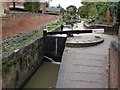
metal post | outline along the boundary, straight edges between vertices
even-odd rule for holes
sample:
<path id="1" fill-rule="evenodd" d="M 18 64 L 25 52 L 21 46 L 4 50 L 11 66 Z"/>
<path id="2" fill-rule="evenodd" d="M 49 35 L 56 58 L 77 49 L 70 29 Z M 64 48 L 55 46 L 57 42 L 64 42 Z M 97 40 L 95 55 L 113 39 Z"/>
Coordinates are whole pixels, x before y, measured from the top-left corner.
<path id="1" fill-rule="evenodd" d="M 43 36 L 45 36 L 47 34 L 47 30 L 44 30 L 43 32 Z"/>
<path id="2" fill-rule="evenodd" d="M 43 50 L 44 48 L 43 52 L 45 55 L 46 51 L 45 52 L 46 49 L 46 40 L 47 30 L 43 30 Z"/>

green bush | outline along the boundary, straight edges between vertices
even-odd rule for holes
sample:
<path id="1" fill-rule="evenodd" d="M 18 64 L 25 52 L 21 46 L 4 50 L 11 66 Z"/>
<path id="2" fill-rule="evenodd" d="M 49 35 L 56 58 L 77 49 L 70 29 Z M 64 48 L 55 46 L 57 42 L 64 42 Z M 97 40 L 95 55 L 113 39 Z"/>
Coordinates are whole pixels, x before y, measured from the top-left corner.
<path id="1" fill-rule="evenodd" d="M 120 0 L 118 3 L 117 12 L 117 16 L 116 14 L 117 18 L 117 22 L 119 23 L 117 23 L 119 27 L 120 23 Z"/>
<path id="2" fill-rule="evenodd" d="M 38 2 L 27 2 L 24 4 L 25 10 L 37 13 L 40 11 L 40 3 Z"/>
<path id="3" fill-rule="evenodd" d="M 14 66 L 16 63 L 16 61 L 12 60 L 8 60 L 10 61 L 6 64 L 2 66 L 2 72 L 5 74 L 9 72 L 12 66 Z"/>

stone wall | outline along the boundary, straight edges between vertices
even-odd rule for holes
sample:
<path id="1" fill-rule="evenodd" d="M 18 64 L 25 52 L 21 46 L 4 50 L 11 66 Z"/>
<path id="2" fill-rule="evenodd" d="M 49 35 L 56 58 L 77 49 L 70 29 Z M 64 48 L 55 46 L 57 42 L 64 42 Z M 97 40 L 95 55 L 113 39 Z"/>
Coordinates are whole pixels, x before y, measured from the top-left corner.
<path id="1" fill-rule="evenodd" d="M 109 66 L 110 64 L 109 69 L 109 87 L 112 88 L 116 88 L 120 89 L 120 44 L 115 41 L 112 41 L 110 46 L 109 57 Z"/>
<path id="2" fill-rule="evenodd" d="M 16 50 L 12 53 L 2 59 L 2 76 L 3 84 L 2 82 L 3 88 L 19 88 L 23 86 L 21 85 L 25 85 L 24 84 L 31 76 L 34 72 L 39 66 L 40 64 L 43 60 L 43 42 L 44 38 L 42 37 L 33 42 L 27 45 L 20 49 Z"/>
<path id="3" fill-rule="evenodd" d="M 65 37 L 45 36 L 47 37 L 41 37 L 34 41 L 24 46 L 23 47 L 16 50 L 15 50 L 9 54 L 3 57 L 2 62 L 2 82 L 3 88 L 19 88 L 23 87 L 23 86 L 28 79 L 29 81 L 29 79 L 32 75 L 37 69 L 40 65 L 44 59 L 44 56 L 47 56 L 51 58 L 56 61 L 61 61 L 62 53 L 63 53 L 66 39 Z M 58 27 L 54 30 L 56 31 L 60 29 L 60 27 Z"/>
<path id="4" fill-rule="evenodd" d="M 2 82 L 3 88 L 22 88 L 25 83 L 32 75 L 40 65 L 44 59 L 44 55 L 45 56 L 49 57 L 58 62 L 62 61 L 61 60 L 65 45 L 66 39 L 66 37 L 61 37 L 49 36 L 45 36 L 47 37 L 42 37 L 31 43 L 25 46 L 24 47 L 17 50 L 16 50 L 7 56 L 2 59 Z"/>
<path id="5" fill-rule="evenodd" d="M 7 13 L 9 12 L 9 7 L 8 9 L 9 5 L 9 2 L 6 2 L 9 0 L 5 0 L 7 1 L 5 2 L 0 1 L 0 13 Z M 7 11 L 8 12 L 6 12 L 6 11 Z"/>
<path id="6" fill-rule="evenodd" d="M 93 25 L 89 25 L 85 23 L 84 26 L 85 28 L 94 29 L 98 29 L 103 28 L 104 29 L 106 34 L 118 34 L 118 27 L 114 27 L 111 25 L 96 25 L 98 24 Z"/>

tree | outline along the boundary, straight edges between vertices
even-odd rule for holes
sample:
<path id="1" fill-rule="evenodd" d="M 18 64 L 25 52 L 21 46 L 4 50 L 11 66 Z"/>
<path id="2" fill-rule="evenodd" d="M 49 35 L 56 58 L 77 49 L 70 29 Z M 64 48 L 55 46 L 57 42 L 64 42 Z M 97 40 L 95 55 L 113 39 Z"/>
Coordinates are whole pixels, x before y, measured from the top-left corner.
<path id="1" fill-rule="evenodd" d="M 79 7 L 78 12 L 79 15 L 83 18 L 89 17 L 86 19 L 95 19 L 95 22 L 97 22 L 97 21 L 102 23 L 106 21 L 111 22 L 113 21 L 113 24 L 119 24 L 120 26 L 120 1 L 118 2 L 83 2 L 86 0 L 82 0 L 82 2 L 80 2 L 84 5 L 81 7 Z"/>
<path id="2" fill-rule="evenodd" d="M 117 18 L 118 25 L 120 25 L 120 2 L 119 0 L 117 7 L 117 16 L 116 14 Z"/>
<path id="3" fill-rule="evenodd" d="M 66 12 L 64 12 L 64 20 L 67 21 L 72 19 L 70 18 L 72 18 L 70 14 Z"/>
<path id="4" fill-rule="evenodd" d="M 120 25 L 120 1 L 118 2 L 109 2 L 109 9 L 111 16 L 115 17 L 114 18 L 113 23 L 116 24 Z"/>
<path id="5" fill-rule="evenodd" d="M 27 2 L 24 4 L 25 10 L 33 12 L 38 13 L 38 12 L 40 9 L 40 2 Z"/>
<path id="6" fill-rule="evenodd" d="M 47 0 L 46 5 L 46 7 L 49 7 L 50 4 L 49 3 L 53 0 Z"/>
<path id="7" fill-rule="evenodd" d="M 57 7 L 58 8 L 60 8 L 60 13 L 64 13 L 64 11 L 65 11 L 63 7 L 59 4 Z"/>
<path id="8" fill-rule="evenodd" d="M 76 15 L 77 9 L 75 6 L 71 5 L 66 8 L 66 9 L 68 13 L 70 13 L 71 16 Z"/>
<path id="9" fill-rule="evenodd" d="M 56 7 L 58 8 L 62 8 L 60 4 Z"/>
<path id="10" fill-rule="evenodd" d="M 95 4 L 95 3 L 91 5 L 88 10 L 89 10 L 88 14 L 89 18 L 93 19 L 97 17 L 98 15 L 97 10 Z"/>
<path id="11" fill-rule="evenodd" d="M 105 16 L 108 9 L 108 2 L 96 2 L 96 6 L 95 4 L 97 11 L 99 19 L 100 18 L 106 17 Z"/>
<path id="12" fill-rule="evenodd" d="M 88 16 L 88 9 L 84 6 L 82 6 L 78 8 L 78 13 L 77 11 L 78 15 L 80 15 L 81 18 L 87 18 Z"/>
<path id="13" fill-rule="evenodd" d="M 47 1 L 46 3 L 46 7 L 49 7 L 49 3 Z"/>
<path id="14" fill-rule="evenodd" d="M 105 18 L 108 7 L 108 2 L 80 2 L 84 5 L 80 7 L 79 7 L 78 11 L 78 15 L 80 15 L 80 17 L 85 18 L 90 20 L 90 22 L 93 22 L 97 20 L 100 21 L 104 21 L 106 17 Z"/>

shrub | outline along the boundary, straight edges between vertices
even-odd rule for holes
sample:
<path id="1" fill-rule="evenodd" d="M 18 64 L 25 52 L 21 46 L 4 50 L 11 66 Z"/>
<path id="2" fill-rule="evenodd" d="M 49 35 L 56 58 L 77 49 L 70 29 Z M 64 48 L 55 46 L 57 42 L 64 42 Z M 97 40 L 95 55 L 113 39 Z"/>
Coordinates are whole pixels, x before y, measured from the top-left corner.
<path id="1" fill-rule="evenodd" d="M 25 10 L 37 13 L 40 11 L 40 3 L 38 2 L 27 2 L 24 4 Z"/>

